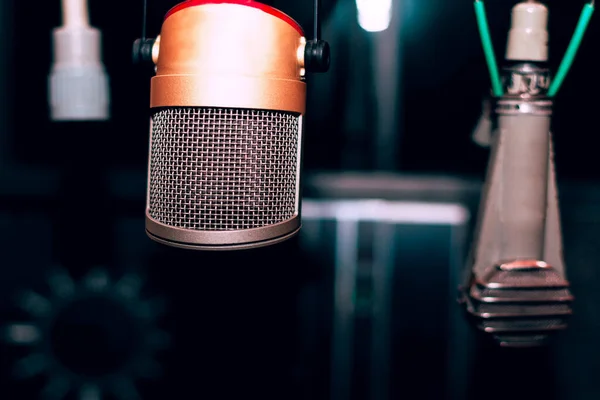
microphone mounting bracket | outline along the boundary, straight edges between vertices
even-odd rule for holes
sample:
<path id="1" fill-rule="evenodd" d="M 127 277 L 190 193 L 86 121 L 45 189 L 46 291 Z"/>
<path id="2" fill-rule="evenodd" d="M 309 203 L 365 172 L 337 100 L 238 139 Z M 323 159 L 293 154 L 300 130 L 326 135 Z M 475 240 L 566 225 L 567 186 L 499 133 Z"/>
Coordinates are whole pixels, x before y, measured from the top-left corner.
<path id="1" fill-rule="evenodd" d="M 307 72 L 314 73 L 323 73 L 328 71 L 330 66 L 330 47 L 328 42 L 320 39 L 321 25 L 321 4 L 320 0 L 314 0 L 314 38 L 306 42 L 304 53 L 304 67 Z M 144 21 L 142 38 L 135 40 L 133 46 L 132 58 L 134 64 L 149 63 L 153 61 L 153 50 L 156 40 L 155 38 L 146 38 L 145 31 L 147 0 L 144 0 Z"/>
<path id="2" fill-rule="evenodd" d="M 142 35 L 140 39 L 135 40 L 133 46 L 132 59 L 134 64 L 148 63 L 152 62 L 152 57 L 153 49 L 156 39 L 150 38 L 146 38 L 147 9 L 148 0 L 143 0 L 143 14 L 142 31 Z"/>
<path id="3" fill-rule="evenodd" d="M 314 38 L 306 42 L 304 58 L 306 72 L 317 73 L 323 73 L 328 71 L 330 66 L 330 48 L 328 42 L 320 39 L 321 33 L 321 4 L 320 0 L 314 0 Z"/>
<path id="4" fill-rule="evenodd" d="M 153 49 L 156 39 L 150 38 L 142 38 L 134 41 L 132 55 L 134 64 L 148 63 L 152 61 L 152 57 Z"/>

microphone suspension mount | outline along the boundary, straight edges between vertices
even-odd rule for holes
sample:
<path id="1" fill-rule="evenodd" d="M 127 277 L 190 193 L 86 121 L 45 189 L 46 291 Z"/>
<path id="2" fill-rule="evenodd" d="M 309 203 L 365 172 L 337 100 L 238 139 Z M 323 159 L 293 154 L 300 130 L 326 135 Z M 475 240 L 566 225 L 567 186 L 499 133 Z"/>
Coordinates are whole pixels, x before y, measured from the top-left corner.
<path id="1" fill-rule="evenodd" d="M 320 39 L 321 25 L 321 5 L 320 0 L 314 0 L 314 38 L 306 42 L 304 49 L 304 68 L 307 72 L 316 73 L 324 73 L 328 71 L 330 66 L 330 47 L 328 42 Z M 144 20 L 143 24 L 142 37 L 134 41 L 132 55 L 133 64 L 152 63 L 155 59 L 154 51 L 157 38 L 146 38 L 145 32 L 146 28 L 147 0 L 144 0 Z"/>
<path id="2" fill-rule="evenodd" d="M 132 55 L 134 64 L 148 63 L 152 62 L 153 58 L 153 50 L 156 40 L 151 38 L 144 38 L 135 40 L 133 46 L 133 51 Z"/>
<path id="3" fill-rule="evenodd" d="M 304 58 L 305 68 L 308 72 L 317 73 L 324 73 L 328 71 L 330 66 L 330 48 L 328 42 L 320 39 L 321 33 L 321 5 L 320 0 L 314 0 L 314 38 L 306 43 Z"/>

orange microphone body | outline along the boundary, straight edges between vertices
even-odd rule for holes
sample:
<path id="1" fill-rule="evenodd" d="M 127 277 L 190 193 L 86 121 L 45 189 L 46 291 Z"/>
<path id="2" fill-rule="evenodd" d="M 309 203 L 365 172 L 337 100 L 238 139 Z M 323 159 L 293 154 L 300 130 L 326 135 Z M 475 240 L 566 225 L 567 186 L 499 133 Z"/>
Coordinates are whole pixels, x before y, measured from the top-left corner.
<path id="1" fill-rule="evenodd" d="M 175 247 L 205 250 L 230 250 L 260 247 L 280 242 L 295 235 L 300 230 L 300 174 L 302 154 L 303 119 L 306 105 L 305 60 L 307 41 L 300 25 L 287 15 L 269 6 L 249 0 L 210 1 L 190 0 L 177 5 L 167 13 L 159 37 L 153 41 L 148 56 L 156 65 L 156 74 L 151 81 L 151 128 L 146 216 L 146 232 L 153 240 Z"/>

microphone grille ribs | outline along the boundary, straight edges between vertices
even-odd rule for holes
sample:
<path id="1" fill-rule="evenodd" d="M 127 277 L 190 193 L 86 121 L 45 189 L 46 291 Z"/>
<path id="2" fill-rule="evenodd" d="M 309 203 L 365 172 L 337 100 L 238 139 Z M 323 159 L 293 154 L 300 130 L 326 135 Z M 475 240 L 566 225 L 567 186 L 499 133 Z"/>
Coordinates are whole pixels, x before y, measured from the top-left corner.
<path id="1" fill-rule="evenodd" d="M 545 344 L 551 332 L 567 328 L 567 318 L 572 314 L 571 305 L 573 298 L 569 289 L 569 283 L 565 280 L 550 266 L 544 262 L 525 260 L 497 265 L 484 276 L 472 276 L 470 286 L 462 289 L 460 301 L 465 305 L 468 314 L 475 319 L 477 328 L 492 335 L 503 347 L 531 347 Z"/>
<path id="2" fill-rule="evenodd" d="M 160 108 L 153 113 L 150 149 L 148 212 L 153 219 L 168 226 L 197 231 L 226 231 L 259 228 L 289 220 L 297 214 L 298 179 L 301 135 L 301 114 L 288 112 L 231 108 L 196 107 Z"/>

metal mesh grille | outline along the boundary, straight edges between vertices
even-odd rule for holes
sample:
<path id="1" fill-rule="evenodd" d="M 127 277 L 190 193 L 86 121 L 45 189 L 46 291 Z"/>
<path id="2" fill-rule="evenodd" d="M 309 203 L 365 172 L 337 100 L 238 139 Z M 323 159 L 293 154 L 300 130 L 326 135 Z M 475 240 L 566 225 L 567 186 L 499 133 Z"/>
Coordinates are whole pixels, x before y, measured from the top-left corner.
<path id="1" fill-rule="evenodd" d="M 148 205 L 150 217 L 169 226 L 193 230 L 221 231 L 257 228 L 291 219 L 296 212 L 298 153 L 300 133 L 299 114 L 260 110 L 209 108 L 169 108 L 154 113 L 152 123 Z"/>

